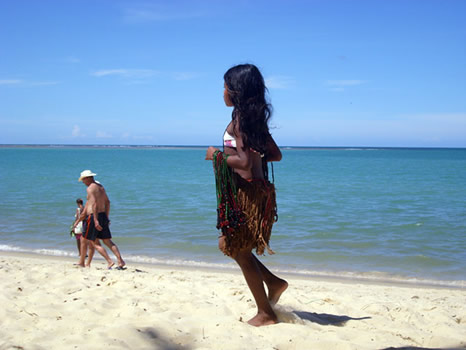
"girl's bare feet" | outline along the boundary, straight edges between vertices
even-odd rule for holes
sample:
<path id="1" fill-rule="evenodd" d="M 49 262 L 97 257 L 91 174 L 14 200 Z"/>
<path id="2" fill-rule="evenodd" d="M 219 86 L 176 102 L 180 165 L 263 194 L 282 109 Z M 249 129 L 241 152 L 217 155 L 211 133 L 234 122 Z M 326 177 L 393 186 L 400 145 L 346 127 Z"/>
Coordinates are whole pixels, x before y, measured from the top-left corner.
<path id="1" fill-rule="evenodd" d="M 258 314 L 254 317 L 248 321 L 248 324 L 257 327 L 275 324 L 278 323 L 278 319 L 277 319 L 276 315 L 269 315 L 263 312 L 258 312 Z"/>

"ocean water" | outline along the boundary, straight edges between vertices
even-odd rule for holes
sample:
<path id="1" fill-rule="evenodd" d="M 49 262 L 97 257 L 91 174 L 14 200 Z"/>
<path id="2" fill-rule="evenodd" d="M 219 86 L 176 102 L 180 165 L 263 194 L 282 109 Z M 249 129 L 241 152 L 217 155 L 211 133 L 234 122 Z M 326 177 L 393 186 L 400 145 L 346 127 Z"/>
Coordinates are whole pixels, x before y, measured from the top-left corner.
<path id="1" fill-rule="evenodd" d="M 273 230 L 271 245 L 276 254 L 262 257 L 264 263 L 275 271 L 312 275 L 422 283 L 466 287 L 466 149 L 300 149 L 283 149 L 283 161 L 274 164 L 279 219 Z M 214 180 L 211 162 L 204 160 L 206 148 L 116 147 L 0 147 L 0 250 L 31 252 L 40 254 L 77 256 L 76 244 L 69 232 L 76 206 L 75 200 L 86 196 L 85 186 L 77 180 L 82 169 L 90 169 L 98 174 L 96 178 L 104 185 L 111 201 L 111 228 L 114 239 L 127 262 L 139 262 L 225 268 L 237 268 L 234 263 L 217 250 L 216 207 Z"/>

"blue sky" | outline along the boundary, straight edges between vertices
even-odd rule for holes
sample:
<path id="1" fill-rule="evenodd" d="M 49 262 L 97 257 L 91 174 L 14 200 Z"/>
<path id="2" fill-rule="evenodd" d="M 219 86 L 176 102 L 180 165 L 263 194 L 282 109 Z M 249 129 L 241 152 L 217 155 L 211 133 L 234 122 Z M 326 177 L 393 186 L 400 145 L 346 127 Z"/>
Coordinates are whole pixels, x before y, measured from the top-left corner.
<path id="1" fill-rule="evenodd" d="M 310 1 L 207 1 L 152 1 L 86 0 L 52 1 L 1 0 L 0 5 L 0 144 L 129 144 L 152 145 L 218 145 L 232 111 L 223 104 L 223 74 L 230 66 L 247 62 L 257 64 L 265 77 L 274 111 L 271 127 L 277 143 L 282 146 L 335 146 L 466 147 L 466 1 L 438 0 Z"/>

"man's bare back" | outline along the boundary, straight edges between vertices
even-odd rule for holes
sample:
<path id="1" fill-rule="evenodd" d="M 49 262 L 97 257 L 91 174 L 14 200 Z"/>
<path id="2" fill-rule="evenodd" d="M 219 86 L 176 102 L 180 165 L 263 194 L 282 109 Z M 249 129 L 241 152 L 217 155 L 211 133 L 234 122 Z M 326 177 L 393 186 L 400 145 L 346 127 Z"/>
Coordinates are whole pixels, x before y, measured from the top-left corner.
<path id="1" fill-rule="evenodd" d="M 110 202 L 103 186 L 93 181 L 87 188 L 87 206 L 86 204 L 87 210 L 87 215 L 92 214 L 97 214 L 101 212 L 105 212 L 109 217 Z"/>

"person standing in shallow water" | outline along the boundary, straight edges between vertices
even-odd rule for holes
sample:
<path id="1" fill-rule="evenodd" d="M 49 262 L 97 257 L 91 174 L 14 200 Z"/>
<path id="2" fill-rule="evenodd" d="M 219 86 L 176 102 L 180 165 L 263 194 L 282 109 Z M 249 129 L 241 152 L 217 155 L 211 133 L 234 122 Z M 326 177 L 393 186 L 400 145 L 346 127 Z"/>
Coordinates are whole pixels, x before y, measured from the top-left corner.
<path id="1" fill-rule="evenodd" d="M 268 244 L 273 223 L 276 219 L 275 187 L 268 180 L 267 162 L 280 161 L 282 157 L 281 153 L 269 131 L 268 124 L 271 114 L 271 106 L 267 102 L 265 97 L 266 89 L 263 77 L 256 66 L 247 64 L 232 67 L 224 74 L 224 101 L 227 107 L 233 107 L 232 118 L 225 131 L 223 138 L 224 152 L 212 146 L 207 149 L 206 160 L 213 160 L 216 177 L 218 208 L 218 220 L 217 227 L 223 232 L 219 238 L 219 249 L 238 263 L 257 305 L 257 314 L 247 322 L 255 327 L 279 323 L 272 306 L 277 303 L 281 295 L 288 288 L 288 283 L 269 271 L 252 252 L 253 248 L 261 256 L 266 249 L 273 254 Z M 268 290 L 268 296 L 265 290 L 264 282 Z"/>

